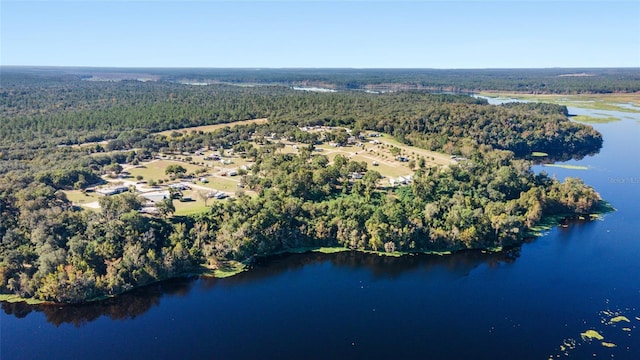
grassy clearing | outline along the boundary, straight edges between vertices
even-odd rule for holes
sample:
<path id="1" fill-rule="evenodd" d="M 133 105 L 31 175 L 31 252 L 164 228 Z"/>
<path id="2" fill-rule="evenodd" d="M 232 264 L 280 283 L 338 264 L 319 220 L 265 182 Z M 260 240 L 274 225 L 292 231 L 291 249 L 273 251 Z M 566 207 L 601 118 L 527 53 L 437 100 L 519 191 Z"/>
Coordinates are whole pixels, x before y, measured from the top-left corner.
<path id="1" fill-rule="evenodd" d="M 191 155 L 192 160 L 188 162 L 185 161 L 186 156 L 176 156 L 175 159 L 191 165 L 205 167 L 216 170 L 219 169 L 235 169 L 245 165 L 251 164 L 252 162 L 239 156 L 224 156 L 223 159 L 232 163 L 228 164 L 224 164 L 219 161 L 207 160 L 203 159 L 208 155 Z"/>
<path id="2" fill-rule="evenodd" d="M 402 155 L 416 160 L 420 157 L 424 157 L 427 162 L 428 166 L 430 162 L 434 165 L 450 165 L 453 163 L 449 155 L 442 153 L 431 151 L 416 147 L 403 144 L 390 136 L 385 134 L 379 141 L 383 144 L 391 145 L 396 147 L 400 149 Z M 390 151 L 388 155 L 391 155 Z"/>
<path id="3" fill-rule="evenodd" d="M 301 145 L 289 144 L 285 144 L 285 147 L 282 149 L 281 150 L 282 153 L 289 154 L 298 154 L 298 147 Z"/>
<path id="4" fill-rule="evenodd" d="M 192 215 L 202 213 L 208 211 L 209 207 L 204 204 L 201 200 L 182 202 L 174 200 L 174 205 L 176 210 L 175 215 L 180 216 Z M 211 202 L 216 201 L 212 199 Z"/>
<path id="5" fill-rule="evenodd" d="M 210 182 L 200 184 L 198 185 L 209 188 L 212 190 L 216 190 L 226 192 L 234 192 L 238 190 L 238 185 L 240 180 L 240 176 L 231 177 L 229 176 L 225 177 L 211 176 L 205 178 Z"/>
<path id="6" fill-rule="evenodd" d="M 163 179 L 169 179 L 169 175 L 164 172 L 169 165 L 175 164 L 184 167 L 187 171 L 187 173 L 192 173 L 204 168 L 202 166 L 190 164 L 178 161 L 168 160 L 158 160 L 146 163 L 145 163 L 127 170 L 133 177 L 142 176 L 144 180 L 153 180 L 157 181 Z"/>
<path id="7" fill-rule="evenodd" d="M 254 124 L 261 124 L 265 123 L 269 120 L 265 118 L 261 118 L 259 119 L 255 119 L 239 121 L 234 122 L 211 125 L 199 126 L 179 129 L 169 130 L 157 133 L 159 135 L 163 135 L 170 136 L 172 133 L 177 132 L 181 134 L 187 134 L 193 131 L 211 132 L 221 128 L 230 127 L 241 125 Z"/>
<path id="8" fill-rule="evenodd" d="M 63 190 L 66 196 L 69 201 L 76 205 L 82 205 L 93 202 L 98 201 L 101 195 L 91 192 L 86 193 L 79 190 Z"/>
<path id="9" fill-rule="evenodd" d="M 574 170 L 586 170 L 590 169 L 586 166 L 579 165 L 561 164 L 543 164 L 543 166 L 548 167 L 553 167 L 569 169 Z"/>
<path id="10" fill-rule="evenodd" d="M 192 199 L 192 201 L 186 201 L 172 200 L 176 210 L 174 214 L 179 216 L 184 215 L 190 215 L 200 213 L 207 211 L 209 208 L 205 203 L 200 197 L 198 193 L 199 190 L 187 190 L 183 192 L 183 196 L 188 197 Z M 209 205 L 215 201 L 215 199 L 210 199 L 206 202 Z"/>
<path id="11" fill-rule="evenodd" d="M 393 163 L 383 162 L 379 160 L 374 160 L 367 154 L 365 155 L 356 155 L 350 158 L 352 160 L 359 161 L 363 161 L 367 163 L 368 169 L 378 171 L 382 175 L 386 177 L 395 177 L 410 175 L 413 171 L 407 166 L 402 165 L 402 163 L 392 164 Z M 375 161 L 379 164 L 375 166 L 373 165 L 374 161 Z"/>

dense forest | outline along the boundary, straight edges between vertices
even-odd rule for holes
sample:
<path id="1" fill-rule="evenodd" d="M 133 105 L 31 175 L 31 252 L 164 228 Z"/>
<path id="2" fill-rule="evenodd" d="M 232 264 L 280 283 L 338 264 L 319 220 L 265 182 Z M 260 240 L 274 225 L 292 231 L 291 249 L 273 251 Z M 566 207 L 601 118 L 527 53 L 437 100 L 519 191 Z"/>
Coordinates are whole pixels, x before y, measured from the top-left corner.
<path id="1" fill-rule="evenodd" d="M 295 91 L 283 86 L 240 87 L 225 85 L 195 86 L 163 81 L 85 81 L 52 73 L 20 73 L 14 68 L 0 90 L 0 240 L 0 292 L 48 301 L 74 303 L 118 294 L 154 281 L 224 266 L 229 261 L 247 261 L 255 257 L 302 248 L 329 246 L 386 253 L 496 249 L 520 244 L 545 215 L 585 215 L 596 211 L 602 200 L 595 191 L 575 178 L 563 182 L 531 171 L 530 152 L 542 150 L 552 155 L 582 155 L 600 150 L 603 137 L 591 127 L 568 121 L 566 107 L 546 104 L 514 104 L 497 107 L 472 97 L 409 91 L 375 94 L 360 92 L 314 93 Z M 156 215 L 139 213 L 144 201 L 133 192 L 99 198 L 100 211 L 89 211 L 74 207 L 61 190 L 86 188 L 121 164 L 139 162 L 166 151 L 191 152 L 203 147 L 233 150 L 251 159 L 254 164 L 242 179 L 246 189 L 258 194 L 250 197 L 240 190 L 233 199 L 214 202 L 206 212 L 188 216 L 173 216 L 172 199 L 164 199 L 162 211 Z M 407 144 L 464 157 L 459 163 L 441 167 L 416 162 L 412 184 L 395 188 L 380 186 L 380 173 L 363 163 L 338 155 L 332 159 L 314 150 L 319 137 L 300 128 L 312 125 L 339 126 L 353 131 L 382 131 Z M 182 136 L 156 135 L 156 131 L 267 117 L 268 123 L 223 128 L 212 132 L 191 132 Z M 288 138 L 307 145 L 296 154 L 281 152 L 279 144 L 267 138 Z M 80 147 L 60 146 L 102 140 L 109 142 Z M 353 173 L 363 174 L 361 179 L 353 179 Z M 252 147 L 251 138 L 262 145 Z"/>
<path id="2" fill-rule="evenodd" d="M 435 150 L 458 144 L 464 139 L 480 144 L 513 151 L 519 156 L 542 149 L 553 155 L 565 153 L 586 153 L 601 146 L 601 137 L 589 128 L 568 121 L 566 108 L 548 104 L 512 104 L 499 107 L 489 106 L 484 100 L 463 96 L 417 92 L 398 92 L 379 94 L 357 92 L 319 93 L 295 91 L 281 86 L 252 87 L 248 88 L 224 85 L 194 86 L 171 83 L 144 83 L 136 81 L 112 82 L 95 82 L 77 81 L 53 85 L 35 83 L 33 89 L 26 90 L 19 86 L 0 89 L 0 112 L 4 120 L 0 125 L 0 149 L 8 159 L 25 157 L 23 150 L 114 139 L 130 142 L 141 140 L 149 133 L 163 130 L 257 118 L 269 118 L 271 122 L 301 126 L 322 124 L 341 125 L 386 132 L 411 143 Z"/>
<path id="3" fill-rule="evenodd" d="M 320 69 L 186 69 L 173 68 L 169 69 L 78 68 L 36 67 L 5 67 L 0 68 L 4 84 L 8 86 L 25 85 L 29 87 L 34 80 L 41 83 L 75 82 L 80 79 L 102 81 L 134 80 L 214 84 L 218 83 L 259 85 L 316 86 L 342 90 L 371 90 L 375 91 L 418 90 L 466 92 L 479 91 L 496 91 L 547 94 L 570 94 L 632 92 L 640 91 L 640 69 L 636 68 L 504 69 Z"/>

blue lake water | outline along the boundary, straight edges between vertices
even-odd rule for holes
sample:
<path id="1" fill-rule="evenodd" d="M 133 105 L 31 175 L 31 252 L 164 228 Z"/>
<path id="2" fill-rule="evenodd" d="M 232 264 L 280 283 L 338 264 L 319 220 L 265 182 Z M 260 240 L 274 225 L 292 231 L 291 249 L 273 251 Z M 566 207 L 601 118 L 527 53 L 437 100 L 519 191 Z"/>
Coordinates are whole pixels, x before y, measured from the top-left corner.
<path id="1" fill-rule="evenodd" d="M 640 114 L 625 113 L 621 121 L 594 125 L 604 136 L 604 145 L 600 153 L 567 164 L 588 166 L 588 171 L 536 166 L 536 171 L 543 170 L 558 177 L 577 176 L 593 187 L 618 210 L 592 222 L 573 222 L 564 227 L 558 227 L 516 249 L 496 254 L 469 252 L 447 256 L 415 256 L 393 258 L 355 253 L 284 255 L 262 261 L 249 271 L 228 279 L 179 279 L 158 284 L 95 305 L 31 307 L 23 304 L 2 304 L 0 357 L 4 359 L 81 359 L 196 358 L 219 359 L 312 358 L 494 359 L 603 358 L 640 359 L 640 159 Z M 583 340 L 579 334 L 591 329 L 600 332 L 604 340 Z M 610 324 L 611 317 L 622 315 L 629 320 Z M 617 345 L 613 347 L 603 346 L 602 341 Z"/>

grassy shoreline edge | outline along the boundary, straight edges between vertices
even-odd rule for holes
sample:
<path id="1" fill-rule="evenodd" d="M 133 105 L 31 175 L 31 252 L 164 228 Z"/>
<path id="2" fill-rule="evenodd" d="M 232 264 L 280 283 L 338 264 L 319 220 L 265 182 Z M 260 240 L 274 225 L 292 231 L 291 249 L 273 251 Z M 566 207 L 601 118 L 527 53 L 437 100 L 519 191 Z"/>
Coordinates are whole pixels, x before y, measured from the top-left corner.
<path id="1" fill-rule="evenodd" d="M 624 113 L 640 113 L 638 109 L 620 106 L 622 104 L 633 104 L 636 108 L 640 106 L 640 93 L 620 93 L 598 94 L 534 94 L 522 92 L 484 91 L 478 91 L 477 95 L 493 98 L 509 98 L 532 101 L 554 103 L 567 106 L 572 106 L 594 110 L 617 111 Z"/>
<path id="2" fill-rule="evenodd" d="M 592 213 L 584 215 L 568 214 L 558 214 L 545 216 L 534 226 L 526 231 L 524 238 L 518 243 L 508 247 L 464 248 L 455 248 L 440 250 L 409 252 L 399 251 L 389 252 L 353 249 L 342 247 L 307 247 L 295 248 L 259 256 L 261 258 L 267 258 L 273 256 L 285 254 L 300 254 L 313 252 L 327 254 L 332 254 L 342 252 L 358 252 L 372 255 L 396 257 L 423 255 L 445 256 L 455 254 L 464 251 L 479 251 L 485 253 L 499 253 L 522 245 L 528 239 L 540 237 L 547 231 L 557 226 L 562 226 L 561 221 L 567 219 L 590 221 L 601 219 L 603 215 L 617 210 L 605 201 L 600 201 L 596 210 Z M 257 256 L 241 261 L 221 261 L 214 266 L 208 265 L 202 265 L 192 271 L 161 279 L 148 283 L 127 291 L 128 292 L 146 286 L 173 279 L 195 276 L 218 278 L 227 278 L 250 270 L 249 266 Z M 14 294 L 0 294 L 0 303 L 4 302 L 11 303 L 24 302 L 29 305 L 52 305 L 59 306 L 83 304 L 87 304 L 114 298 L 124 293 L 87 299 L 85 302 L 73 304 L 61 303 L 40 300 L 33 298 L 23 298 Z"/>

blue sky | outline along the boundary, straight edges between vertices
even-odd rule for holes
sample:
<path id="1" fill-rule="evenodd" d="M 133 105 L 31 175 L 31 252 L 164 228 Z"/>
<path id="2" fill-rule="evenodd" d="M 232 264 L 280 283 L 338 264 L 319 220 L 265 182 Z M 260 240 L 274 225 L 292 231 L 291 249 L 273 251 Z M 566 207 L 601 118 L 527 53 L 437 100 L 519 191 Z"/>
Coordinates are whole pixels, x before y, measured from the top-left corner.
<path id="1" fill-rule="evenodd" d="M 551 2 L 501 1 L 393 1 L 194 1 L 34 1 L 0 0 L 0 65 L 100 66 L 131 67 L 327 67 L 384 68 L 517 68 L 540 67 L 640 67 L 640 1 L 555 1 Z"/>

